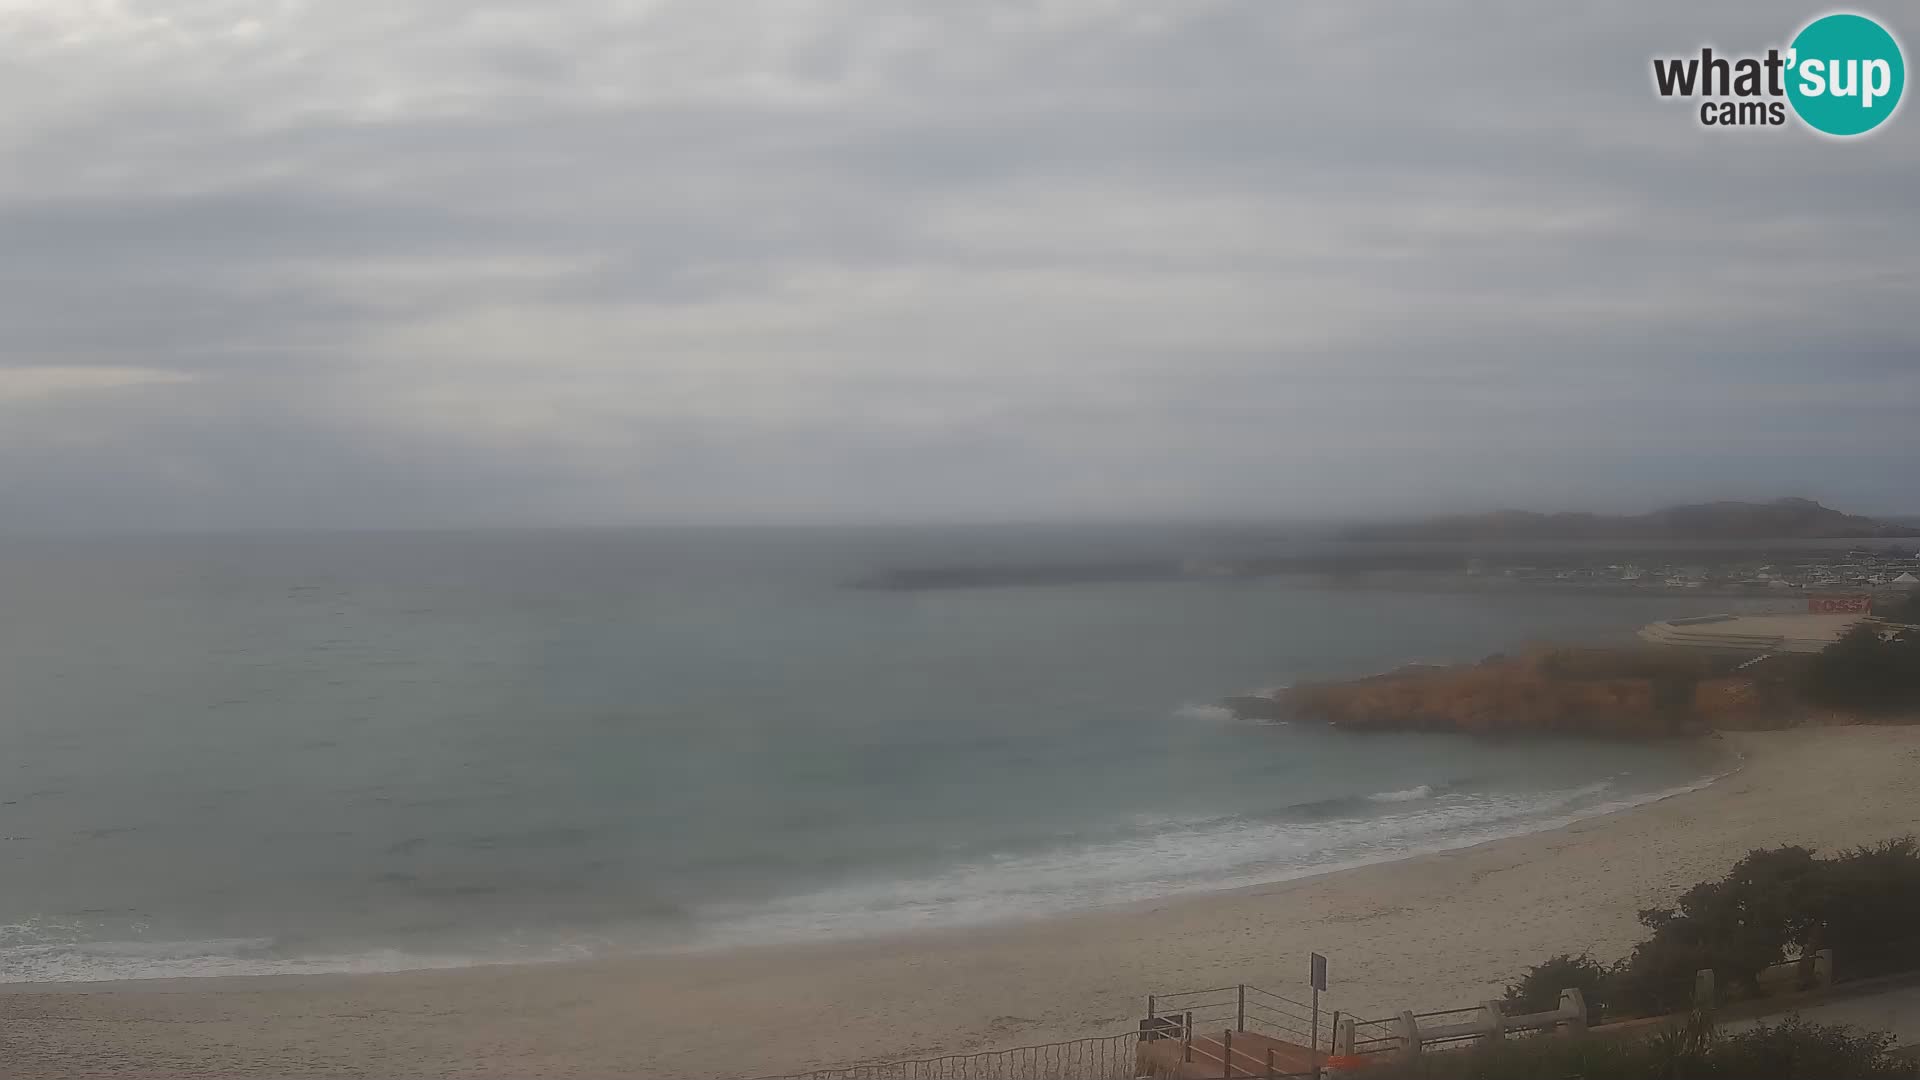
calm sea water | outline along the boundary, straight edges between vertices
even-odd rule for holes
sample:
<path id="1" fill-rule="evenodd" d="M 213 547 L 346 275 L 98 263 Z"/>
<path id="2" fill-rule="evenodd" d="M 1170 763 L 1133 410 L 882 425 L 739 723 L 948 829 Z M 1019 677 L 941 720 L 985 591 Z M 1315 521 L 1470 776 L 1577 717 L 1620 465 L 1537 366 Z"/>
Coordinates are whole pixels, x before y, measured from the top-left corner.
<path id="1" fill-rule="evenodd" d="M 1691 747 L 1334 734 L 1321 726 L 1239 724 L 1208 704 L 1225 695 L 1309 677 L 1363 674 L 1413 660 L 1468 660 L 1536 637 L 1616 636 L 1647 620 L 1726 606 L 1724 601 L 1413 594 L 1223 580 L 917 592 L 847 590 L 846 580 L 927 562 L 1202 551 L 1212 540 L 1177 534 L 752 531 L 351 535 L 145 540 L 0 541 L 0 981 L 401 968 L 804 939 L 1000 920 L 1272 880 L 1537 829 L 1697 783 L 1718 764 Z"/>

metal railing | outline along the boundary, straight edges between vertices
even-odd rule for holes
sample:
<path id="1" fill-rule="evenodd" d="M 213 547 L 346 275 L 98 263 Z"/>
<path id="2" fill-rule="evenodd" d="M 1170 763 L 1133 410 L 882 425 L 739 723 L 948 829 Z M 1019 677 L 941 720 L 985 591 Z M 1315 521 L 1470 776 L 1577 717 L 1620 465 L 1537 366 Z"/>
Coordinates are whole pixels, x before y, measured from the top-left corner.
<path id="1" fill-rule="evenodd" d="M 1334 1015 L 1322 1017 L 1317 1000 L 1306 1003 L 1250 984 L 1235 985 L 1148 996 L 1148 1017 L 1140 1023 L 1143 1042 L 1174 1040 L 1152 1050 L 1143 1048 L 1142 1060 L 1168 1064 L 1173 1071 L 1187 1077 L 1262 1078 L 1312 1077 L 1331 1043 Z"/>
<path id="2" fill-rule="evenodd" d="M 1186 1023 L 1204 1030 L 1215 1028 L 1263 1034 L 1315 1050 L 1331 1046 L 1332 1018 L 1320 1015 L 1319 1008 L 1247 983 L 1201 990 L 1148 996 L 1148 1019 L 1160 1016 L 1182 1016 Z"/>
<path id="3" fill-rule="evenodd" d="M 1188 1061 L 1202 1061 L 1202 1072 L 1214 1072 L 1208 1065 L 1216 1065 L 1222 1080 L 1299 1080 L 1304 1077 L 1319 1080 L 1319 1072 L 1282 1072 L 1273 1054 L 1273 1046 L 1248 1052 L 1243 1042 L 1237 1050 L 1233 1042 L 1233 1029 L 1221 1033 L 1218 1053 L 1212 1053 L 1205 1042 L 1191 1043 L 1192 1055 Z"/>
<path id="4" fill-rule="evenodd" d="M 1138 1044 L 1143 1036 L 1138 1031 L 1119 1035 L 1021 1047 L 1007 1050 L 902 1061 L 856 1065 L 757 1078 L 761 1080 L 1135 1080 L 1139 1075 Z"/>
<path id="5" fill-rule="evenodd" d="M 1455 1045 L 1484 1038 L 1486 1027 L 1485 1021 L 1487 1009 L 1484 1005 L 1467 1007 L 1432 1011 L 1412 1014 L 1421 1037 L 1423 1048 L 1450 1048 Z"/>
<path id="6" fill-rule="evenodd" d="M 1296 1072 L 1297 1055 L 1289 1052 L 1283 1060 L 1274 1039 L 1261 1037 L 1258 1032 L 1242 1031 L 1237 1041 L 1234 1028 L 1221 1028 L 1219 1035 L 1198 1032 L 1189 1013 L 1153 1017 L 1141 1022 L 1142 1043 L 1160 1042 L 1159 1048 L 1141 1048 L 1142 1075 L 1177 1077 L 1217 1077 L 1232 1080 L 1322 1080 L 1318 1071 Z"/>
<path id="7" fill-rule="evenodd" d="M 1834 982 L 1833 955 L 1829 949 L 1774 963 L 1757 973 L 1755 981 L 1764 991 L 1769 988 L 1794 992 L 1808 991 Z"/>
<path id="8" fill-rule="evenodd" d="M 1184 1046 L 1184 1064 L 1200 1063 L 1199 1072 L 1208 1076 L 1217 1075 L 1224 1080 L 1320 1080 L 1319 1073 L 1282 1073 L 1279 1069 L 1273 1048 L 1267 1047 L 1261 1052 L 1251 1052 L 1234 1046 L 1232 1029 L 1225 1029 L 1220 1037 L 1218 1054 L 1212 1051 L 1211 1038 L 1198 1040 L 1189 1037 Z M 1172 1070 L 1162 1070 L 1171 1076 Z M 1180 1070 L 1191 1074 L 1192 1069 Z"/>
<path id="9" fill-rule="evenodd" d="M 1420 1013 L 1404 1012 L 1399 1017 L 1370 1020 L 1349 1019 L 1335 1035 L 1335 1054 L 1358 1056 L 1389 1054 L 1411 1057 L 1427 1051 L 1450 1050 L 1481 1042 L 1558 1033 L 1580 1033 L 1588 1029 L 1589 1016 L 1584 997 L 1575 989 L 1562 990 L 1556 1009 L 1508 1016 L 1498 1001 L 1487 1001 L 1480 1005 Z"/>
<path id="10" fill-rule="evenodd" d="M 1215 1066 L 1225 1078 L 1292 1077 L 1276 1070 L 1278 1063 L 1257 1039 L 1234 1045 L 1235 1033 L 1263 1035 L 1322 1055 L 1361 1057 L 1418 1051 L 1412 1046 L 1450 1050 L 1477 1040 L 1519 1038 L 1583 1030 L 1596 1019 L 1576 992 L 1566 990 L 1556 1011 L 1506 1017 L 1497 1002 L 1372 1020 L 1346 1016 L 1245 983 L 1203 990 L 1148 996 L 1148 1015 L 1135 1032 L 980 1053 L 857 1065 L 764 1077 L 757 1080 L 1129 1080 L 1192 1077 Z M 1890 943 L 1875 956 L 1836 968 L 1831 949 L 1771 965 L 1762 976 L 1787 976 L 1795 989 L 1818 988 L 1883 974 L 1920 969 L 1919 937 Z M 1690 992 L 1675 995 L 1711 1009 L 1718 997 L 1712 972 L 1697 972 Z M 1155 1063 L 1144 1045 L 1162 1040 L 1177 1041 L 1178 1054 L 1167 1053 L 1171 1068 Z"/>
<path id="11" fill-rule="evenodd" d="M 1397 1018 L 1390 1020 L 1371 1020 L 1352 1018 L 1347 1023 L 1347 1028 L 1351 1035 L 1351 1045 L 1346 1052 L 1359 1056 L 1388 1052 L 1399 1049 L 1402 1043 Z M 1336 1039 L 1340 1034 L 1336 1030 Z"/>

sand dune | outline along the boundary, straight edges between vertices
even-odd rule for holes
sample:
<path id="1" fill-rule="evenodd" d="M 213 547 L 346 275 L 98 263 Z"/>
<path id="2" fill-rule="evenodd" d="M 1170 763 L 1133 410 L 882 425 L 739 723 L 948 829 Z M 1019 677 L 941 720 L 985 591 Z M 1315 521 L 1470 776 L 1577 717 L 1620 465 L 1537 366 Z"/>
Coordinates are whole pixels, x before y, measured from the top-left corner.
<path id="1" fill-rule="evenodd" d="M 280 977 L 0 988 L 0 1074 L 26 1076 L 721 1076 L 775 1072 L 856 1060 L 992 1048 L 1126 1030 L 1143 1010 L 1145 993 L 1247 981 L 1280 990 L 1302 985 L 1310 949 L 1333 958 L 1328 1007 L 1372 1013 L 1472 1003 L 1530 963 L 1555 952 L 1588 950 L 1611 960 L 1639 936 L 1634 914 L 1724 870 L 1749 848 L 1787 842 L 1835 848 L 1920 830 L 1920 727 L 1860 727 L 1725 736 L 1748 759 L 1745 768 L 1707 789 L 1552 832 L 1270 886 L 1005 927 L 852 942 L 555 965 L 355 976 Z"/>

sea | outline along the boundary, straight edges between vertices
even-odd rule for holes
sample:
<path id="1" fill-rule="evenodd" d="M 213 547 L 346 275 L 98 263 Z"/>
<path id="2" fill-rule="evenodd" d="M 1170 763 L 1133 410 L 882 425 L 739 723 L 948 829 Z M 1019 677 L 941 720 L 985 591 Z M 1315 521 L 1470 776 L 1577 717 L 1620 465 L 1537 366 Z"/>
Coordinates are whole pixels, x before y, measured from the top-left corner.
<path id="1" fill-rule="evenodd" d="M 988 924 L 1270 882 L 1546 829 L 1705 784 L 1727 763 L 1700 745 L 1341 733 L 1314 722 L 1242 723 L 1216 703 L 1226 696 L 1421 662 L 1469 661 L 1532 640 L 1619 640 L 1646 621 L 1726 608 L 1719 599 L 1359 589 L 1313 576 L 1145 580 L 934 589 L 851 588 L 878 575 L 926 566 L 1197 558 L 1291 541 L 1247 531 L 1106 528 L 688 529 L 0 539 L 0 983 L 393 970 L 739 947 Z"/>

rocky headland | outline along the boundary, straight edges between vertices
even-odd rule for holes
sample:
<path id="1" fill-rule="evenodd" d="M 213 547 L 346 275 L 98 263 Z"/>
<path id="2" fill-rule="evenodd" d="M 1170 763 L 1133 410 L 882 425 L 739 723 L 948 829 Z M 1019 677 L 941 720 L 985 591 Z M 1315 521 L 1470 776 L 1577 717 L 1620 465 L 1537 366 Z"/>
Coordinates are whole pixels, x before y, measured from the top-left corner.
<path id="1" fill-rule="evenodd" d="M 1432 731 L 1504 736 L 1542 734 L 1643 738 L 1690 735 L 1718 729 L 1755 729 L 1788 726 L 1806 712 L 1792 690 L 1796 657 L 1775 657 L 1743 669 L 1740 658 L 1648 648 L 1586 648 L 1536 647 L 1515 655 L 1497 655 L 1471 665 L 1414 666 L 1355 680 L 1302 683 L 1267 695 L 1231 698 L 1222 703 L 1246 720 L 1322 720 L 1338 728 L 1359 731 Z"/>

